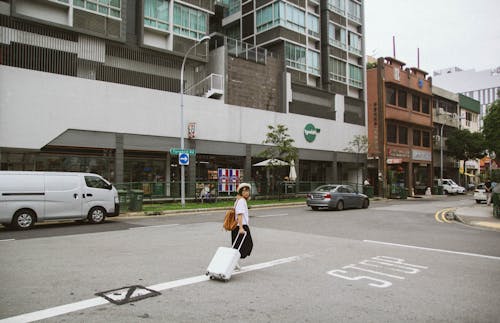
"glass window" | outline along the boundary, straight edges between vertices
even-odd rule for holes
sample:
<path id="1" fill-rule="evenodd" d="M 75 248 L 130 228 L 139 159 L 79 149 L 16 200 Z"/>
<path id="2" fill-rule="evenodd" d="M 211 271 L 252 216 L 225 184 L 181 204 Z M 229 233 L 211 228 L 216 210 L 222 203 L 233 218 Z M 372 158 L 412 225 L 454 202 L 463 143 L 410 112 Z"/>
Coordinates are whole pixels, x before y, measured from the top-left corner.
<path id="1" fill-rule="evenodd" d="M 403 126 L 399 126 L 398 132 L 399 142 L 401 144 L 408 144 L 408 128 Z"/>
<path id="2" fill-rule="evenodd" d="M 396 92 L 394 88 L 388 87 L 386 89 L 386 100 L 387 104 L 396 105 Z"/>
<path id="3" fill-rule="evenodd" d="M 74 7 L 83 8 L 89 11 L 93 11 L 100 14 L 113 17 L 120 18 L 121 6 L 121 0 L 74 0 L 73 3 Z"/>
<path id="4" fill-rule="evenodd" d="M 387 142 L 396 143 L 397 143 L 397 126 L 393 124 L 387 124 L 387 135 L 386 133 L 387 138 Z"/>
<path id="5" fill-rule="evenodd" d="M 417 95 L 413 94 L 412 97 L 412 107 L 413 111 L 419 112 L 420 110 L 420 97 Z"/>
<path id="6" fill-rule="evenodd" d="M 329 23 L 328 27 L 329 29 L 328 34 L 329 40 L 329 44 L 336 47 L 343 49 L 346 49 L 346 30 L 343 28 L 332 23 Z"/>
<path id="7" fill-rule="evenodd" d="M 317 16 L 310 14 L 308 14 L 308 24 L 307 22 L 308 31 L 309 35 L 316 37 L 319 37 L 319 31 L 320 33 L 319 24 L 319 19 Z"/>
<path id="8" fill-rule="evenodd" d="M 345 14 L 345 0 L 328 0 L 328 5 L 329 9 L 339 13 L 343 15 Z"/>
<path id="9" fill-rule="evenodd" d="M 416 146 L 421 146 L 421 131 L 419 130 L 413 129 L 413 145 Z"/>
<path id="10" fill-rule="evenodd" d="M 207 13 L 175 3 L 174 4 L 174 33 L 183 36 L 194 39 L 199 39 L 206 35 L 207 29 Z"/>
<path id="11" fill-rule="evenodd" d="M 169 14 L 169 2 L 166 0 L 145 0 L 144 5 L 144 24 L 159 29 L 168 30 Z"/>
<path id="12" fill-rule="evenodd" d="M 425 98 L 422 98 L 422 113 L 429 114 L 429 99 Z"/>
<path id="13" fill-rule="evenodd" d="M 361 49 L 361 37 L 355 33 L 349 32 L 349 40 L 348 47 L 349 45 L 349 50 L 356 53 L 360 55 L 362 54 Z"/>
<path id="14" fill-rule="evenodd" d="M 362 68 L 351 64 L 349 64 L 349 84 L 357 87 L 361 88 L 363 87 Z"/>
<path id="15" fill-rule="evenodd" d="M 106 189 L 109 187 L 109 184 L 102 180 L 101 178 L 93 176 L 85 176 L 85 180 L 87 187 L 95 188 Z"/>
<path id="16" fill-rule="evenodd" d="M 407 92 L 402 90 L 398 90 L 398 106 L 400 107 L 407 108 Z"/>
<path id="17" fill-rule="evenodd" d="M 270 5 L 256 11 L 256 24 L 257 32 L 261 32 L 272 28 L 277 25 L 279 25 L 304 34 L 306 25 L 305 18 L 305 11 L 288 3 L 277 1 Z M 319 23 L 318 25 L 318 34 L 319 32 Z"/>
<path id="18" fill-rule="evenodd" d="M 430 147 L 430 133 L 426 131 L 423 131 L 422 134 L 422 146 L 426 147 Z"/>
<path id="19" fill-rule="evenodd" d="M 308 57 L 307 55 L 308 60 L 307 62 L 308 68 L 308 72 L 312 74 L 318 75 L 320 74 L 320 70 L 319 63 L 320 57 L 319 53 L 311 50 L 308 50 L 307 53 Z"/>
<path id="20" fill-rule="evenodd" d="M 359 21 L 361 18 L 361 5 L 352 1 L 349 1 L 348 6 L 348 15 L 351 19 Z"/>
<path id="21" fill-rule="evenodd" d="M 330 79 L 337 81 L 344 82 L 346 82 L 346 62 L 330 57 L 329 62 L 330 60 L 329 69 L 329 75 Z"/>
<path id="22" fill-rule="evenodd" d="M 285 45 L 285 55 L 286 65 L 290 67 L 305 71 L 306 69 L 306 49 L 303 47 L 286 42 Z"/>

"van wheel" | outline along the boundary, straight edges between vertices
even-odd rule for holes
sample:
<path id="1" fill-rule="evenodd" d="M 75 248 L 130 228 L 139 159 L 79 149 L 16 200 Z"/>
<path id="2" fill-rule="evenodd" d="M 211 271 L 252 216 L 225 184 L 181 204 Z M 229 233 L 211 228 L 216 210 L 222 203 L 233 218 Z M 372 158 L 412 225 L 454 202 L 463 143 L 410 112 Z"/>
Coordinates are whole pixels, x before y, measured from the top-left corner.
<path id="1" fill-rule="evenodd" d="M 19 230 L 27 230 L 33 227 L 36 221 L 36 216 L 34 212 L 30 210 L 26 209 L 25 209 L 17 211 L 14 215 L 13 220 L 11 226 Z"/>
<path id="2" fill-rule="evenodd" d="M 99 224 L 105 222 L 106 212 L 102 207 L 94 207 L 92 208 L 91 208 L 88 214 L 88 221 L 93 224 Z"/>

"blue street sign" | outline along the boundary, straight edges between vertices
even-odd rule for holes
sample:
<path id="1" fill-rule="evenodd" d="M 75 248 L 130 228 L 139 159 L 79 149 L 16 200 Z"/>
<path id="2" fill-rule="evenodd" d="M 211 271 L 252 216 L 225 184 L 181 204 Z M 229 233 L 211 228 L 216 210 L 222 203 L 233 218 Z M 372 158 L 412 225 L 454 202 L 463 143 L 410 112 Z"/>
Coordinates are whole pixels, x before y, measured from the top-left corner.
<path id="1" fill-rule="evenodd" d="M 180 165 L 189 165 L 189 154 L 187 153 L 179 153 L 179 158 L 178 156 L 179 164 Z"/>

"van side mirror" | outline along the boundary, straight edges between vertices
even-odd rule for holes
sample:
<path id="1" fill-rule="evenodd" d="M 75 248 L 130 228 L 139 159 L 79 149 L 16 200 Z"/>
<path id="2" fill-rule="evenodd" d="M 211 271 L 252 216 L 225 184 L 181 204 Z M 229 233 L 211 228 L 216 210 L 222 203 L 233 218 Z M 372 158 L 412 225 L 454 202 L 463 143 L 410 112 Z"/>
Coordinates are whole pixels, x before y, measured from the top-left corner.
<path id="1" fill-rule="evenodd" d="M 113 185 L 111 184 L 107 184 L 105 188 L 105 189 L 110 190 L 112 189 Z"/>

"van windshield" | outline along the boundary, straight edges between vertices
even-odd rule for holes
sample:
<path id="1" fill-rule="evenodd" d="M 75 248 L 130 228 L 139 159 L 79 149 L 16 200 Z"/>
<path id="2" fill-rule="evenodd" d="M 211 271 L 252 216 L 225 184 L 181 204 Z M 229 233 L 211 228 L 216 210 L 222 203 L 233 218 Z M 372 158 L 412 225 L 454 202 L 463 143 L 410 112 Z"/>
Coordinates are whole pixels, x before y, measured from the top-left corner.
<path id="1" fill-rule="evenodd" d="M 96 188 L 107 189 L 109 188 L 109 184 L 107 183 L 102 179 L 98 177 L 94 176 L 85 176 L 85 180 L 87 187 Z"/>

